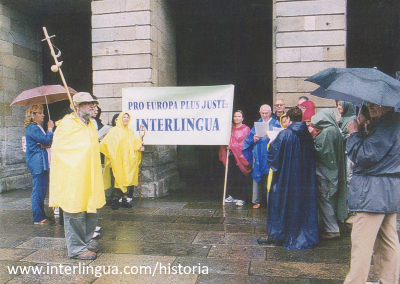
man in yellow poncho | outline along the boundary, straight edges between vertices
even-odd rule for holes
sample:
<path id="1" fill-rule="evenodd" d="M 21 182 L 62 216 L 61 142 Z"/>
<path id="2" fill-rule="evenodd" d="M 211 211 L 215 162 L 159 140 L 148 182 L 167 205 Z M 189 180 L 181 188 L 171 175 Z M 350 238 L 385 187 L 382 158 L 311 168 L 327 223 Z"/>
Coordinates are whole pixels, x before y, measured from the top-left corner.
<path id="1" fill-rule="evenodd" d="M 122 112 L 119 115 L 116 121 L 116 126 L 112 128 L 100 143 L 100 150 L 105 156 L 104 164 L 105 166 L 103 174 L 104 184 L 105 189 L 108 189 L 111 185 L 111 176 L 113 173 L 114 179 L 114 183 L 111 194 L 113 198 L 112 207 L 115 210 L 119 208 L 119 200 L 122 196 L 122 207 L 129 208 L 133 208 L 127 201 L 127 187 L 138 185 L 138 170 L 141 159 L 141 154 L 138 152 L 145 151 L 142 143 L 135 135 L 132 129 L 128 127 L 131 118 L 129 114 Z"/>
<path id="2" fill-rule="evenodd" d="M 61 207 L 64 212 L 64 227 L 69 257 L 84 260 L 91 260 L 96 258 L 97 247 L 92 240 L 92 237 L 98 222 L 98 214 L 97 210 L 105 205 L 105 196 L 102 178 L 99 146 L 96 129 L 90 119 L 94 112 L 94 107 L 97 103 L 88 92 L 79 92 L 72 98 L 77 112 L 65 116 L 58 125 L 54 135 L 52 147 L 52 161 L 50 175 L 50 186 L 49 207 Z"/>

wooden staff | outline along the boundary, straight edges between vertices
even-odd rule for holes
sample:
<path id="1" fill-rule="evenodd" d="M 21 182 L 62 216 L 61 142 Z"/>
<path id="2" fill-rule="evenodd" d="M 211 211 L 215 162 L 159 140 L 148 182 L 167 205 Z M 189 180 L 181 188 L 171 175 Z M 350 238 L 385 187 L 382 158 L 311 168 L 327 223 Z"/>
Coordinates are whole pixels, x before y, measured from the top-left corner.
<path id="1" fill-rule="evenodd" d="M 49 46 L 51 53 L 51 54 L 54 59 L 55 63 L 56 64 L 51 66 L 51 70 L 54 72 L 56 72 L 58 71 L 61 77 L 63 84 L 65 88 L 73 110 L 76 114 L 76 110 L 73 103 L 72 98 L 68 89 L 68 87 L 61 69 L 62 61 L 60 62 L 58 61 L 57 56 L 54 51 L 53 46 L 50 39 L 54 37 L 55 37 L 55 35 L 51 36 L 48 35 L 46 27 L 43 27 L 44 34 L 46 38 L 41 40 L 44 41 L 46 40 Z"/>
<path id="2" fill-rule="evenodd" d="M 138 208 L 141 208 L 141 203 L 142 185 L 142 181 L 143 169 L 142 171 L 143 165 L 143 153 L 141 153 L 140 173 L 140 180 L 139 197 L 139 201 Z M 142 147 L 144 144 L 145 129 L 144 125 L 140 125 L 139 130 L 139 135 L 142 142 Z M 143 135 L 142 133 L 143 130 Z"/>
<path id="3" fill-rule="evenodd" d="M 226 189 L 227 183 L 227 178 L 228 170 L 229 154 L 230 150 L 228 148 L 227 151 L 226 161 L 225 172 L 225 177 L 224 184 L 223 201 L 223 207 L 225 204 Z"/>

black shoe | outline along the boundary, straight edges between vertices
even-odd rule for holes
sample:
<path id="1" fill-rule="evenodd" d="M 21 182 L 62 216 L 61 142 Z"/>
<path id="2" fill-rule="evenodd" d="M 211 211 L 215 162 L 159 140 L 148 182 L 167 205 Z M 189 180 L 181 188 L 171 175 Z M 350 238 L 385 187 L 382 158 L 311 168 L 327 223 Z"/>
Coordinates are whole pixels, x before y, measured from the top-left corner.
<path id="1" fill-rule="evenodd" d="M 117 210 L 119 207 L 119 200 L 117 199 L 113 199 L 111 208 L 114 210 Z"/>
<path id="2" fill-rule="evenodd" d="M 275 244 L 275 239 L 273 237 L 269 236 L 265 237 L 264 237 L 257 239 L 257 243 L 260 244 L 264 245 L 265 244 Z"/>
<path id="3" fill-rule="evenodd" d="M 129 203 L 128 202 L 126 198 L 122 198 L 122 203 L 121 207 L 126 208 L 132 208 L 132 205 Z"/>

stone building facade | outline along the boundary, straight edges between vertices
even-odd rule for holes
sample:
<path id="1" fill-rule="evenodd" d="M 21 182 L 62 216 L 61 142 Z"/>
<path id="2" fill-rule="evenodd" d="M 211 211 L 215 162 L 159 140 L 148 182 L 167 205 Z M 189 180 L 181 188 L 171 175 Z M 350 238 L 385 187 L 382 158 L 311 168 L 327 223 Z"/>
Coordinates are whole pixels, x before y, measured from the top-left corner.
<path id="1" fill-rule="evenodd" d="M 309 93 L 316 89 L 317 85 L 303 80 L 308 77 L 324 69 L 331 67 L 346 68 L 346 0 L 329 1 L 329 0 L 308 1 L 286 0 L 276 0 L 274 4 L 274 92 L 275 98 L 283 98 L 288 106 L 293 106 L 297 104 L 298 97 L 305 95 L 314 101 L 318 107 L 333 107 L 335 103 L 331 100 L 325 100 L 317 97 L 309 96 Z"/>
<path id="2" fill-rule="evenodd" d="M 100 0 L 91 2 L 93 94 L 98 97 L 103 111 L 102 120 L 108 122 L 112 116 L 120 110 L 122 89 L 126 87 L 155 86 L 177 86 L 177 59 L 174 21 L 168 0 Z M 273 37 L 271 41 L 273 53 L 273 98 L 284 98 L 287 106 L 295 105 L 299 95 L 307 95 L 317 87 L 313 84 L 304 82 L 305 78 L 328 67 L 346 67 L 346 0 L 331 1 L 327 0 L 301 1 L 295 0 L 273 0 Z M 42 85 L 43 80 L 42 61 L 41 27 L 36 24 L 35 16 L 22 11 L 16 6 L 9 5 L 6 1 L 0 1 L 0 169 L 0 192 L 31 186 L 30 175 L 25 163 L 25 156 L 21 149 L 21 138 L 24 134 L 23 119 L 26 108 L 8 106 L 21 91 Z M 143 185 L 143 196 L 156 197 L 165 195 L 176 186 L 179 181 L 176 146 L 147 146 L 144 154 Z M 314 98 L 318 106 L 333 106 L 333 102 Z"/>
<path id="3" fill-rule="evenodd" d="M 25 134 L 24 119 L 26 107 L 11 107 L 10 104 L 15 97 L 24 90 L 36 87 L 42 85 L 41 58 L 41 50 L 40 37 L 34 24 L 35 20 L 19 12 L 0 2 L 0 193 L 9 190 L 31 187 L 31 177 L 25 162 L 25 155 L 22 149 L 22 142 L 21 137 Z"/>

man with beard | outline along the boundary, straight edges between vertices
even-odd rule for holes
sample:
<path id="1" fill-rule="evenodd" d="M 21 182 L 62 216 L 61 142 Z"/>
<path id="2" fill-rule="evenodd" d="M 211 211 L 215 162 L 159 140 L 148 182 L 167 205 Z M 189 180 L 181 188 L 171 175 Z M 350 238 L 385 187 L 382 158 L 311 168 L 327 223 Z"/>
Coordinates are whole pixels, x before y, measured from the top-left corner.
<path id="1" fill-rule="evenodd" d="M 99 143 L 97 136 L 97 131 L 91 119 L 94 114 L 94 106 L 98 103 L 89 93 L 81 92 L 74 95 L 73 102 L 77 112 L 65 116 L 58 125 L 54 135 L 52 147 L 52 161 L 50 175 L 50 187 L 49 206 L 62 208 L 64 215 L 64 227 L 69 257 L 84 260 L 92 260 L 96 258 L 97 244 L 92 239 L 98 220 L 98 214 L 97 210 L 105 204 L 105 198 L 100 157 Z"/>

